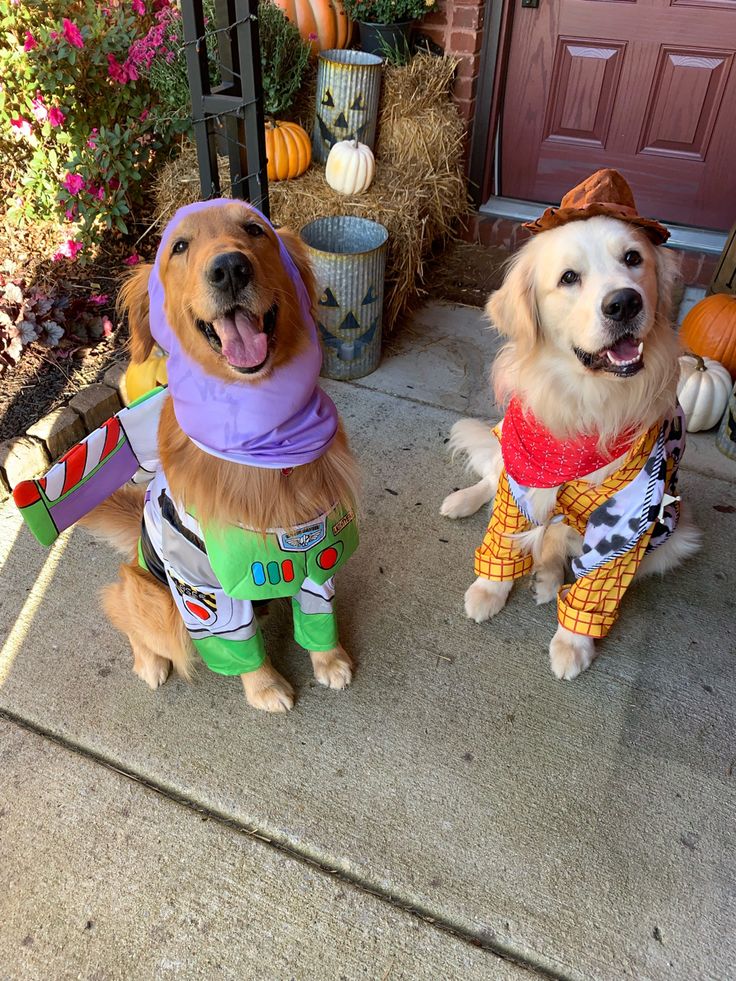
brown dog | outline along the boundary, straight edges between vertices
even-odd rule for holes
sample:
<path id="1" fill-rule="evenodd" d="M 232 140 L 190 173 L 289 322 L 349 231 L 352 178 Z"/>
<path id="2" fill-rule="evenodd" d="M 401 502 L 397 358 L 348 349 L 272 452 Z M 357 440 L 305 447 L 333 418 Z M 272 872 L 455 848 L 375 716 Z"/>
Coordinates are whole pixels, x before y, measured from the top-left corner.
<path id="1" fill-rule="evenodd" d="M 280 368 L 291 365 L 314 339 L 309 331 L 292 270 L 285 268 L 284 246 L 315 305 L 315 281 L 303 244 L 289 230 L 274 231 L 258 212 L 239 202 L 218 202 L 185 215 L 166 234 L 166 249 L 159 249 L 157 274 L 162 284 L 167 321 L 180 348 L 209 378 L 248 388 L 277 380 Z M 244 465 L 206 452 L 185 433 L 175 414 L 175 397 L 164 404 L 158 431 L 159 456 L 171 496 L 203 525 L 219 527 L 238 526 L 253 530 L 292 529 L 330 511 L 336 501 L 355 502 L 356 470 L 341 424 L 323 455 L 292 470 Z M 134 671 L 154 689 L 167 678 L 171 665 L 186 679 L 191 675 L 192 642 L 169 589 L 134 558 L 141 532 L 142 492 L 128 488 L 118 492 L 83 520 L 88 527 L 112 540 L 131 560 L 121 566 L 120 581 L 104 590 L 104 607 L 112 623 L 129 637 L 134 656 Z M 122 288 L 119 303 L 129 318 L 132 362 L 141 363 L 151 354 L 154 344 L 149 317 L 149 277 L 154 266 L 137 266 Z M 265 659 L 261 666 L 240 675 L 250 705 L 268 711 L 285 711 L 293 707 L 293 688 Z M 310 651 L 317 681 L 332 688 L 346 688 L 352 677 L 351 660 L 338 643 L 332 650 Z"/>

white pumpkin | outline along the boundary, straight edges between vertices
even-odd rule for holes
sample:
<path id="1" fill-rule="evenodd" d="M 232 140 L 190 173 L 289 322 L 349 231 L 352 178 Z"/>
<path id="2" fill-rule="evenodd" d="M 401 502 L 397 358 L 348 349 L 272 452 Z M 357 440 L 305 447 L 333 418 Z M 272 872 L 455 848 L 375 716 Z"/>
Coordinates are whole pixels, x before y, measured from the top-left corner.
<path id="1" fill-rule="evenodd" d="M 327 158 L 325 176 L 327 183 L 338 193 L 350 195 L 363 193 L 371 186 L 375 172 L 375 159 L 370 147 L 355 140 L 340 141 L 334 144 Z"/>
<path id="2" fill-rule="evenodd" d="M 712 359 L 689 353 L 680 358 L 680 375 L 677 391 L 679 401 L 685 414 L 687 432 L 696 432 L 709 429 L 715 426 L 723 415 L 731 392 L 732 382 L 729 370 L 718 362 Z"/>

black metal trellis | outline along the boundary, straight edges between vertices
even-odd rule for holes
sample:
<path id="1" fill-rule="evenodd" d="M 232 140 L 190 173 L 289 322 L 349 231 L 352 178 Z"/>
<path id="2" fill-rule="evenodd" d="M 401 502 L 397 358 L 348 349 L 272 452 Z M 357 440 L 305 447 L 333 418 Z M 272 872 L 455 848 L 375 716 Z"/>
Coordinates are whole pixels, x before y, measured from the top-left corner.
<path id="1" fill-rule="evenodd" d="M 206 24 L 202 0 L 182 0 L 181 5 L 184 38 L 202 197 L 207 199 L 221 195 L 217 159 L 217 142 L 226 143 L 233 197 L 246 199 L 268 216 L 269 212 L 260 55 L 257 12 L 258 0 L 215 0 L 215 24 Z M 215 44 L 220 65 L 221 83 L 213 87 L 210 76 L 208 52 L 215 53 L 210 46 Z"/>

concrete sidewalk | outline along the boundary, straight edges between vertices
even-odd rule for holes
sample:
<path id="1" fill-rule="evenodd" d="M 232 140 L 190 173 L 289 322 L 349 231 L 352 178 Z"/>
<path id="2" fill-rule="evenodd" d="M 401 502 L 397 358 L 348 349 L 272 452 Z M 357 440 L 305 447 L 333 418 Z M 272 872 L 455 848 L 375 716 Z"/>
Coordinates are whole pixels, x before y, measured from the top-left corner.
<path id="1" fill-rule="evenodd" d="M 292 642 L 285 609 L 268 617 L 265 637 L 275 663 L 298 687 L 297 707 L 285 718 L 260 715 L 247 708 L 238 683 L 201 671 L 193 686 L 174 679 L 154 694 L 132 675 L 127 642 L 102 619 L 95 597 L 98 586 L 114 578 L 117 562 L 109 549 L 76 530 L 48 553 L 34 543 L 8 505 L 0 516 L 1 606 L 0 667 L 0 978 L 413 979 L 730 979 L 736 962 L 736 687 L 734 603 L 730 589 L 736 533 L 736 467 L 714 449 L 712 433 L 690 438 L 681 485 L 706 536 L 703 552 L 679 573 L 633 588 L 621 619 L 591 670 L 572 683 L 557 682 L 548 670 L 546 648 L 555 625 L 553 608 L 537 608 L 522 586 L 493 624 L 475 625 L 462 616 L 462 594 L 472 578 L 472 553 L 486 526 L 483 514 L 455 524 L 439 517 L 440 500 L 465 477 L 445 456 L 451 424 L 462 414 L 493 415 L 484 378 L 495 344 L 476 309 L 431 305 L 418 312 L 375 374 L 354 384 L 328 383 L 363 467 L 362 548 L 341 574 L 338 586 L 344 641 L 360 662 L 353 686 L 345 692 L 326 691 L 313 682 L 307 657 Z"/>

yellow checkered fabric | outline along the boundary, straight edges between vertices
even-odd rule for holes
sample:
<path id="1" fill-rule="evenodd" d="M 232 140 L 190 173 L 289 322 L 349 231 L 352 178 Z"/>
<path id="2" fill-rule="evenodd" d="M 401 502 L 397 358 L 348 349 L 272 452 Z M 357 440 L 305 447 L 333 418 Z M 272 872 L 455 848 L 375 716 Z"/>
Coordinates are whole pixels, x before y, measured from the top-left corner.
<path id="1" fill-rule="evenodd" d="M 615 622 L 621 600 L 643 558 L 656 523 L 654 521 L 633 549 L 561 589 L 558 598 L 558 618 L 561 625 L 574 632 L 597 638 L 604 637 Z M 502 472 L 492 514 L 482 545 L 475 551 L 475 575 L 495 581 L 509 581 L 519 578 L 532 570 L 533 562 L 532 556 L 521 551 L 511 536 L 535 527 L 519 510 L 513 498 L 505 471 Z M 620 468 L 597 486 L 579 479 L 564 484 L 558 493 L 554 515 L 561 515 L 566 523 L 583 535 L 590 514 L 634 479 L 642 469 L 652 451 L 660 430 L 659 422 L 635 443 Z M 671 458 L 668 462 L 667 483 L 675 464 Z"/>
<path id="2" fill-rule="evenodd" d="M 572 632 L 595 638 L 605 637 L 615 622 L 621 600 L 632 581 L 639 565 L 644 556 L 654 525 L 652 525 L 634 548 L 603 566 L 576 580 L 572 586 L 563 586 L 558 595 L 558 622 Z"/>
<path id="3" fill-rule="evenodd" d="M 511 494 L 505 469 L 501 475 L 491 518 L 482 545 L 475 551 L 475 572 L 477 576 L 496 581 L 510 581 L 521 577 L 531 571 L 533 564 L 532 556 L 521 552 L 515 542 L 509 536 L 529 529 L 531 525 L 517 507 Z"/>

